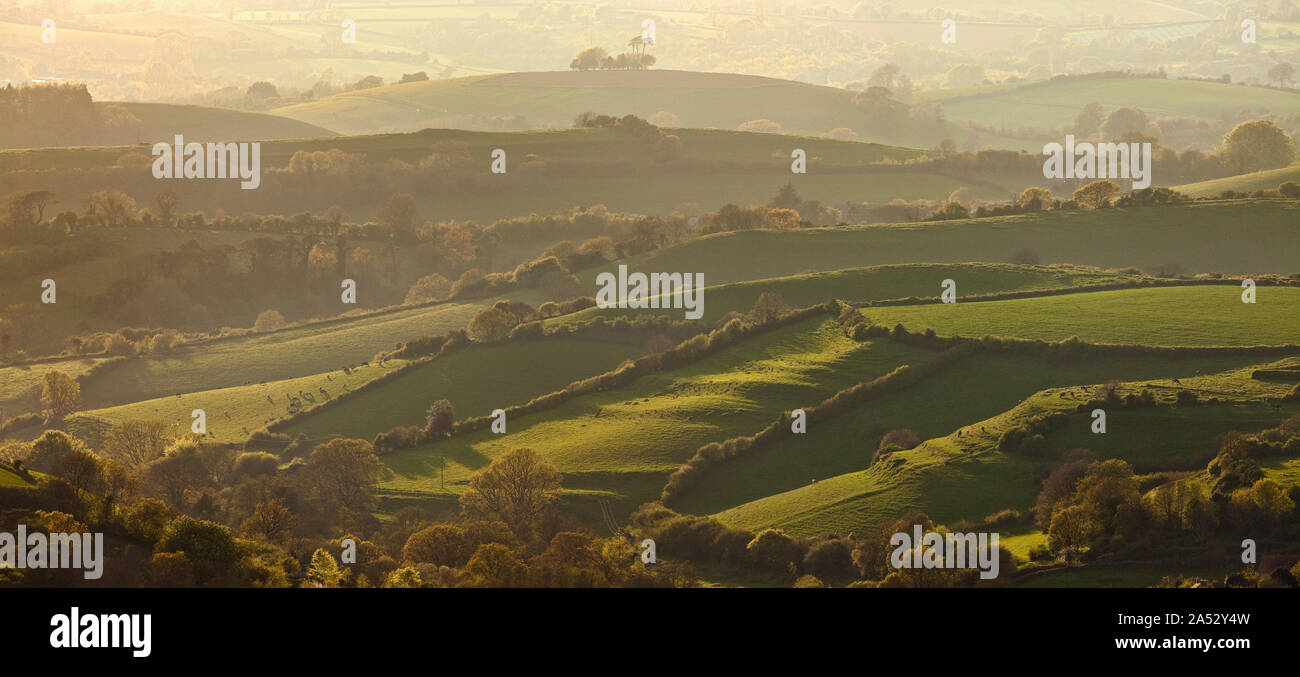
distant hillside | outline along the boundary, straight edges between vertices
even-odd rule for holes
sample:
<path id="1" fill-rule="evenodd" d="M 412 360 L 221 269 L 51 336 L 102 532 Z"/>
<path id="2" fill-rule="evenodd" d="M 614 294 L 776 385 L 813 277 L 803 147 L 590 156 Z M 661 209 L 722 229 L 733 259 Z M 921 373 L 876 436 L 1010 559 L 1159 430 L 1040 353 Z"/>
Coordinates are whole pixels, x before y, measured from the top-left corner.
<path id="1" fill-rule="evenodd" d="M 277 139 L 296 139 L 333 136 L 337 135 L 328 129 L 297 120 L 270 114 L 240 111 L 202 106 L 127 102 L 99 102 L 95 105 L 102 111 L 103 107 L 113 105 L 124 107 L 139 120 L 136 143 L 153 143 L 163 136 L 181 134 L 192 141 L 247 141 Z"/>
<path id="2" fill-rule="evenodd" d="M 476 129 L 535 129 L 571 127 L 574 118 L 585 111 L 646 117 L 662 111 L 676 115 L 684 127 L 732 129 L 749 120 L 768 119 L 780 124 L 788 134 L 818 135 L 840 127 L 855 130 L 863 140 L 917 147 L 932 147 L 945 137 L 960 143 L 971 131 L 953 122 L 932 130 L 903 130 L 884 136 L 863 134 L 864 111 L 853 104 L 854 91 L 748 75 L 661 70 L 641 71 L 572 71 L 513 73 L 401 84 L 340 94 L 312 102 L 276 109 L 274 113 L 350 134 L 416 130 L 429 127 Z M 1020 147 L 1024 143 L 1008 139 L 986 138 L 982 142 L 998 147 Z"/>
<path id="3" fill-rule="evenodd" d="M 735 131 L 684 129 L 670 131 L 681 140 L 680 157 L 668 162 L 656 161 L 644 139 L 612 129 L 572 129 L 518 132 L 485 132 L 433 129 L 412 133 L 272 141 L 261 144 L 262 188 L 242 191 L 237 182 L 169 184 L 188 209 L 294 213 L 305 209 L 317 213 L 337 203 L 355 220 L 373 213 L 379 202 L 393 193 L 411 192 L 425 218 L 453 218 L 489 221 L 534 213 L 548 214 L 577 205 L 605 204 L 611 211 L 664 214 L 684 203 L 695 203 L 705 211 L 727 204 L 766 204 L 784 183 L 793 182 L 801 197 L 835 205 L 848 201 L 884 204 L 895 198 L 941 200 L 960 187 L 968 187 L 976 199 L 1005 200 L 1042 179 L 1038 172 L 1014 174 L 991 172 L 962 176 L 902 164 L 925 151 L 877 144 Z M 88 192 L 113 186 L 143 203 L 151 202 L 160 187 L 146 167 L 114 167 L 123 154 L 150 154 L 150 145 L 83 148 L 56 148 L 0 151 L 0 195 L 60 185 L 58 209 L 77 209 Z M 334 148 L 362 156 L 369 167 L 368 190 L 340 190 L 333 187 L 306 190 L 300 177 L 282 171 L 296 151 L 327 151 Z M 390 158 L 417 166 L 437 144 L 463 143 L 469 159 L 446 170 L 429 170 L 415 180 L 383 167 Z M 506 175 L 489 173 L 492 151 L 506 149 L 510 163 Z M 791 153 L 796 147 L 807 152 L 808 174 L 791 174 Z M 37 171 L 3 173 L 16 170 L 67 169 L 76 173 L 56 175 Z M 85 170 L 104 168 L 92 181 Z M 171 137 L 161 133 L 151 143 Z"/>

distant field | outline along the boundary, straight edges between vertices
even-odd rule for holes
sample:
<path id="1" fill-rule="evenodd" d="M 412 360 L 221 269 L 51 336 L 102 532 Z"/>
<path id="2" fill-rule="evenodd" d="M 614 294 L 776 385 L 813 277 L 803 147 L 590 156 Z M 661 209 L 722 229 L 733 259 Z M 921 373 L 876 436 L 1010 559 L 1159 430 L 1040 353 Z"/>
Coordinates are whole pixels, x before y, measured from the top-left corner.
<path id="1" fill-rule="evenodd" d="M 572 382 L 614 369 L 624 359 L 637 356 L 641 352 L 634 345 L 579 339 L 544 340 L 473 348 L 433 360 L 341 404 L 280 430 L 293 436 L 303 433 L 312 438 L 337 437 L 357 437 L 370 440 L 378 433 L 398 425 L 424 425 L 425 413 L 432 401 L 449 398 L 459 419 L 487 415 L 494 409 L 524 403 L 534 397 L 562 388 Z"/>
<path id="2" fill-rule="evenodd" d="M 1293 93 L 1269 88 L 1175 79 L 1118 76 L 1114 77 L 1064 78 L 1043 83 L 1026 84 L 1012 89 L 994 85 L 988 93 L 966 90 L 954 96 L 944 91 L 921 93 L 918 98 L 941 103 L 946 117 L 956 120 L 971 120 L 997 127 L 1058 129 L 1070 126 L 1082 108 L 1089 103 L 1099 103 L 1109 110 L 1121 107 L 1134 107 L 1143 110 L 1150 119 L 1169 116 L 1187 116 L 1213 120 L 1244 109 L 1262 109 L 1280 116 L 1300 111 L 1300 98 Z"/>
<path id="3" fill-rule="evenodd" d="M 1257 190 L 1276 190 L 1282 183 L 1291 182 L 1300 183 L 1300 163 L 1288 167 L 1239 175 L 1177 186 L 1173 189 L 1193 197 L 1213 197 L 1228 191 L 1247 193 Z"/>
<path id="4" fill-rule="evenodd" d="M 1070 263 L 1108 268 L 1136 267 L 1148 271 L 1167 264 L 1176 264 L 1187 274 L 1219 271 L 1229 274 L 1300 273 L 1300 200 L 1264 201 L 1226 201 L 1166 207 L 1059 212 L 938 222 L 784 231 L 744 231 L 707 236 L 625 260 L 630 270 L 704 272 L 707 285 L 723 284 L 799 274 L 895 263 L 1002 262 L 1023 249 L 1034 249 L 1042 263 Z M 580 272 L 583 283 L 592 286 L 599 271 L 618 271 L 616 263 Z"/>
<path id="5" fill-rule="evenodd" d="M 644 501 L 656 499 L 668 475 L 705 443 L 753 431 L 768 423 L 782 411 L 803 404 L 813 404 L 848 385 L 884 374 L 899 365 L 923 357 L 928 351 L 882 342 L 858 343 L 846 338 L 835 323 L 818 318 L 756 336 L 679 370 L 642 377 L 624 388 L 582 396 L 556 408 L 508 422 L 508 434 L 475 433 L 414 450 L 385 455 L 384 489 L 423 493 L 461 492 L 467 475 L 507 450 L 521 446 L 533 447 L 564 473 L 566 489 L 608 497 L 617 506 L 620 518 Z M 446 459 L 446 490 L 442 489 L 437 470 L 442 458 Z"/>
<path id="6" fill-rule="evenodd" d="M 376 353 L 393 348 L 396 343 L 427 334 L 439 334 L 451 329 L 463 328 L 481 307 L 473 304 L 443 304 L 394 312 L 367 318 L 357 318 L 207 343 L 189 348 L 182 347 L 171 355 L 134 359 L 112 369 L 83 387 L 82 396 L 87 408 L 99 408 L 148 399 L 324 373 L 370 360 Z"/>
<path id="7" fill-rule="evenodd" d="M 1241 303 L 1241 287 L 1228 285 L 1132 289 L 999 301 L 923 305 L 871 308 L 864 311 L 875 323 L 890 326 L 900 323 L 914 332 L 931 328 L 941 335 L 981 336 L 995 335 L 1054 341 L 1076 336 L 1085 341 L 1105 343 L 1131 343 L 1172 346 L 1223 345 L 1279 345 L 1300 343 L 1300 289 L 1289 287 L 1260 287 L 1257 304 Z"/>
<path id="8" fill-rule="evenodd" d="M 349 134 L 408 131 L 429 127 L 484 128 L 491 118 L 523 117 L 518 128 L 570 128 L 575 117 L 586 111 L 615 115 L 634 114 L 645 118 L 662 111 L 676 114 L 684 127 L 732 129 L 745 122 L 758 119 L 774 120 L 791 134 L 816 135 L 841 127 L 854 128 L 862 139 L 905 146 L 934 147 L 941 136 L 961 140 L 972 130 L 949 122 L 943 131 L 916 132 L 902 130 L 878 138 L 864 133 L 865 113 L 852 103 L 854 91 L 749 75 L 652 69 L 643 71 L 564 71 L 511 73 L 404 84 L 335 95 L 318 101 L 277 108 L 274 113 Z M 996 147 L 1020 148 L 1024 142 L 1010 139 L 982 139 Z"/>
<path id="9" fill-rule="evenodd" d="M 941 524 L 965 518 L 977 521 L 1003 508 L 1030 509 L 1042 482 L 1034 473 L 1045 461 L 997 450 L 996 441 L 1002 432 L 1036 415 L 1054 411 L 1071 411 L 1089 392 L 1073 388 L 1041 391 L 1002 414 L 971 424 L 943 437 L 929 439 L 913 450 L 895 453 L 875 465 L 761 498 L 718 513 L 715 517 L 729 525 L 751 529 L 775 527 L 800 535 L 832 531 L 844 533 L 892 519 L 911 509 L 920 509 Z M 1251 380 L 1250 367 L 1210 375 L 1179 379 L 1138 380 L 1122 384 L 1122 392 L 1136 392 L 1145 387 L 1161 391 L 1162 398 L 1183 387 L 1199 391 L 1203 398 L 1216 395 L 1225 401 L 1218 405 L 1196 405 L 1196 410 L 1211 420 L 1218 419 L 1239 430 L 1257 430 L 1260 420 L 1258 407 L 1237 407 L 1264 397 L 1277 397 L 1290 391 L 1289 385 Z M 1181 469 L 1203 458 L 1203 437 L 1213 426 L 1187 427 L 1184 412 L 1165 403 L 1147 422 L 1182 444 L 1170 445 L 1169 454 L 1157 459 L 1136 445 L 1117 445 L 1117 456 L 1142 465 Z M 1296 403 L 1288 403 L 1265 424 L 1274 425 L 1300 408 Z M 1049 440 L 1053 457 L 1067 450 L 1060 441 Z M 1189 359 L 1186 366 L 1212 368 L 1214 360 L 1199 366 Z M 985 397 L 983 390 L 969 396 Z M 1087 427 L 1088 420 L 1073 422 Z"/>
<path id="10" fill-rule="evenodd" d="M 704 321 L 714 321 L 732 311 L 744 313 L 751 309 L 761 293 L 770 292 L 778 294 L 790 307 L 799 308 L 821 303 L 833 298 L 849 301 L 859 301 L 938 296 L 943 279 L 958 278 L 968 285 L 967 293 L 976 294 L 1055 288 L 1120 281 L 1130 276 L 1080 269 L 1018 266 L 1006 264 L 908 264 L 877 266 L 773 278 L 709 287 L 709 274 L 705 276 Z M 680 316 L 683 311 L 675 309 L 605 309 L 593 307 L 580 312 L 556 318 L 553 323 L 580 323 L 599 317 L 626 317 L 630 319 L 646 314 Z"/>

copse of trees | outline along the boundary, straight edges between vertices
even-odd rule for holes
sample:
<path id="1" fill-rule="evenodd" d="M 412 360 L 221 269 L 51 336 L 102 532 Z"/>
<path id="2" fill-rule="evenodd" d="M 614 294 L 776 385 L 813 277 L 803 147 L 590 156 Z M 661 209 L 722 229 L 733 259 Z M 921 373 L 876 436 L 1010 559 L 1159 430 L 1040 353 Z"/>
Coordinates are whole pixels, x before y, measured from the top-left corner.
<path id="1" fill-rule="evenodd" d="M 575 128 L 609 128 L 641 138 L 649 144 L 652 157 L 660 163 L 679 159 L 682 153 L 682 141 L 678 135 L 666 133 L 657 126 L 637 116 L 629 114 L 621 117 L 602 115 L 588 111 L 576 116 L 574 123 Z"/>
<path id="2" fill-rule="evenodd" d="M 101 117 L 85 84 L 61 83 L 45 83 L 18 87 L 7 85 L 0 89 L 0 147 L 21 148 L 49 146 L 104 145 L 116 141 L 118 133 L 140 121 L 124 111 L 116 111 L 111 115 Z"/>
<path id="3" fill-rule="evenodd" d="M 1300 416 L 1293 416 L 1275 427 L 1251 435 L 1232 431 L 1223 437 L 1217 454 L 1206 467 L 1208 485 L 1196 476 L 1138 476 L 1127 462 L 1118 460 L 1090 461 L 1085 450 L 1074 452 L 1045 479 L 1035 507 L 1035 520 L 1049 531 L 1049 550 L 1035 554 L 1038 559 L 1053 553 L 1069 558 L 1095 558 L 1101 554 L 1125 551 L 1141 552 L 1151 544 L 1189 539 L 1199 542 L 1222 535 L 1231 539 L 1244 532 L 1266 536 L 1293 523 L 1300 515 L 1296 509 L 1300 488 L 1285 488 L 1262 474 L 1260 459 L 1300 455 Z"/>
<path id="4" fill-rule="evenodd" d="M 627 52 L 612 56 L 605 48 L 598 46 L 591 46 L 580 51 L 570 63 L 570 69 L 580 71 L 603 70 L 643 70 L 651 67 L 658 61 L 654 55 L 640 51 Z"/>

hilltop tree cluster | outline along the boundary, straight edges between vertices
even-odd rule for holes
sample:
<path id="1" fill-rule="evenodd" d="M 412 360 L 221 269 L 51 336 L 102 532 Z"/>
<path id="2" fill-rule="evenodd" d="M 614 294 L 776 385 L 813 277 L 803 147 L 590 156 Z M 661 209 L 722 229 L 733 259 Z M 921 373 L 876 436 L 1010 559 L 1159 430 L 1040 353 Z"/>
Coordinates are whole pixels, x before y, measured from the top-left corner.
<path id="1" fill-rule="evenodd" d="M 580 51 L 570 64 L 570 69 L 580 71 L 603 70 L 646 70 L 655 64 L 657 58 L 652 54 L 634 51 L 622 53 L 617 55 L 610 55 L 605 48 L 597 46 L 593 46 Z"/>

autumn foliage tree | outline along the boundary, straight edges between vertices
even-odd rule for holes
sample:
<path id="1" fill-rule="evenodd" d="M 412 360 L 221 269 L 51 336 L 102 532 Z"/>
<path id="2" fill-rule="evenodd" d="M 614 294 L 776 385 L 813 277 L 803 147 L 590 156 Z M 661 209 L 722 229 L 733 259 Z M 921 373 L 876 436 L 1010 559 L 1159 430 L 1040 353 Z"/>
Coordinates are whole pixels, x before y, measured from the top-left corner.
<path id="1" fill-rule="evenodd" d="M 41 403 L 43 408 L 52 415 L 59 416 L 65 415 L 75 410 L 80 401 L 80 386 L 77 380 L 63 372 L 56 370 L 48 370 L 42 378 L 42 384 Z"/>
<path id="2" fill-rule="evenodd" d="M 1292 163 L 1296 155 L 1294 140 L 1270 120 L 1255 120 L 1238 124 L 1224 138 L 1223 143 L 1216 152 L 1226 168 L 1235 173 L 1244 173 L 1284 167 Z"/>
<path id="3" fill-rule="evenodd" d="M 459 498 L 462 510 L 468 517 L 503 521 L 517 533 L 528 529 L 537 522 L 558 495 L 563 477 L 553 466 L 545 462 L 537 452 L 527 447 L 519 447 L 496 459 L 488 467 L 471 474 L 468 490 Z"/>
<path id="4" fill-rule="evenodd" d="M 1108 205 L 1120 192 L 1119 186 L 1109 179 L 1100 179 L 1089 183 L 1075 191 L 1072 196 L 1075 201 L 1082 206 L 1093 209 L 1100 208 Z"/>

